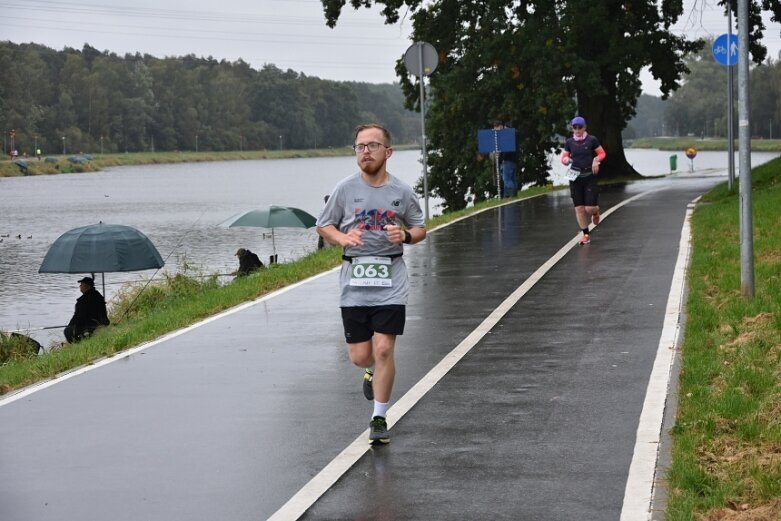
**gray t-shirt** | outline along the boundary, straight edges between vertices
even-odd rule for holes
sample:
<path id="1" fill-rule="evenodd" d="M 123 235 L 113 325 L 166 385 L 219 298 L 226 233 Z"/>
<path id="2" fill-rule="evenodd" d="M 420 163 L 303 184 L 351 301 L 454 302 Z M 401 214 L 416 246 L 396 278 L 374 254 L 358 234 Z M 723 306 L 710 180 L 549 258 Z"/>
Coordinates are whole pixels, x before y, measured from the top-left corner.
<path id="1" fill-rule="evenodd" d="M 425 223 L 423 213 L 415 193 L 409 185 L 388 173 L 388 183 L 376 188 L 365 182 L 359 172 L 338 183 L 317 220 L 317 227 L 333 225 L 345 234 L 356 227 L 362 230 L 363 245 L 346 248 L 345 255 L 350 257 L 371 256 L 391 256 L 403 253 L 403 247 L 390 242 L 385 231 L 385 225 L 404 225 L 408 227 L 423 227 Z M 409 289 L 406 268 L 403 258 L 399 256 L 392 260 L 391 269 L 392 287 L 367 287 L 350 285 L 352 267 L 350 262 L 343 262 L 340 277 L 341 292 L 340 307 L 406 304 Z"/>

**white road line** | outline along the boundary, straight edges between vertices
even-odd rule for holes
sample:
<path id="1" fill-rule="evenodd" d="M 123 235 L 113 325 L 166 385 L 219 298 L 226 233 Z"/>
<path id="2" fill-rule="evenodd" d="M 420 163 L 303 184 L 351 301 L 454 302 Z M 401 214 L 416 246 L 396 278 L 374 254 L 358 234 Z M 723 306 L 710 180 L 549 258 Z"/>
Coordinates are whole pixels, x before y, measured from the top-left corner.
<path id="1" fill-rule="evenodd" d="M 122 351 L 85 366 L 66 372 L 52 379 L 31 385 L 0 399 L 0 407 L 6 405 L 61 382 L 88 372 L 147 349 L 226 316 L 236 313 L 291 290 L 301 285 L 326 275 L 339 268 L 335 268 L 265 295 L 253 301 L 242 304 L 224 311 L 187 327 L 167 334 L 154 340 L 130 349 Z"/>
<path id="2" fill-rule="evenodd" d="M 540 267 L 509 296 L 471 333 L 449 353 L 388 410 L 388 427 L 390 428 L 398 421 L 478 343 L 525 294 L 571 249 L 579 242 L 580 236 L 576 235 Z M 339 478 L 361 458 L 369 448 L 368 428 L 271 516 L 268 521 L 295 521 L 308 510 L 320 496 L 326 492 Z M 615 211 L 627 204 L 639 198 L 663 189 L 664 186 L 638 194 L 620 203 L 601 214 L 603 220 Z"/>
<path id="3" fill-rule="evenodd" d="M 686 276 L 691 248 L 690 241 L 691 237 L 690 222 L 693 211 L 693 203 L 688 206 L 681 233 L 678 256 L 675 267 L 666 309 L 664 323 L 637 430 L 637 435 L 628 477 L 620 521 L 650 520 L 653 513 L 651 508 L 655 487 L 657 458 L 661 439 L 661 432 L 675 353 L 680 339 L 681 317 Z"/>

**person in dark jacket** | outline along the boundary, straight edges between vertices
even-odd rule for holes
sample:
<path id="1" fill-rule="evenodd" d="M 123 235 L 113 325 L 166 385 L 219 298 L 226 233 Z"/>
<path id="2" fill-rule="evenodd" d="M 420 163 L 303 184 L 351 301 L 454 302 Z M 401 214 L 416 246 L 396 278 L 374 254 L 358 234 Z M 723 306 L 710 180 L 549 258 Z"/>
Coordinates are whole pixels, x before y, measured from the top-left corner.
<path id="1" fill-rule="evenodd" d="M 66 339 L 69 343 L 77 342 L 93 332 L 96 328 L 102 325 L 106 326 L 110 324 L 107 314 L 106 306 L 104 298 L 94 287 L 94 280 L 90 277 L 85 277 L 78 281 L 80 290 L 82 294 L 77 300 L 74 314 L 64 332 Z"/>
<path id="2" fill-rule="evenodd" d="M 263 267 L 263 264 L 257 255 L 249 250 L 244 248 L 237 249 L 236 255 L 239 259 L 239 268 L 235 274 L 237 277 L 249 275 L 251 273 Z"/>

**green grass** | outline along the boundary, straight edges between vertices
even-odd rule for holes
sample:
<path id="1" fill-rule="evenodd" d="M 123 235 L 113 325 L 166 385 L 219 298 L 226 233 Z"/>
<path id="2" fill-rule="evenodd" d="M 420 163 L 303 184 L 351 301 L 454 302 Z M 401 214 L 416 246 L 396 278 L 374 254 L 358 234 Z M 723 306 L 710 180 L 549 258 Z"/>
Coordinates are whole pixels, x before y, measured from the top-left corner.
<path id="1" fill-rule="evenodd" d="M 689 147 L 693 147 L 700 151 L 726 151 L 728 147 L 728 140 L 724 138 L 711 138 L 701 139 L 693 137 L 657 137 L 653 138 L 640 138 L 632 141 L 631 148 L 638 148 L 653 149 L 675 151 L 686 151 Z M 777 139 L 751 139 L 751 151 L 764 152 L 781 152 L 781 140 Z M 734 141 L 734 150 L 739 150 L 739 142 L 736 138 Z"/>
<path id="2" fill-rule="evenodd" d="M 678 416 L 673 431 L 672 467 L 668 474 L 668 520 L 717 520 L 733 514 L 729 519 L 781 519 L 781 210 L 781 158 L 752 170 L 752 181 L 755 296 L 751 298 L 741 296 L 739 210 L 738 196 L 721 185 L 704 196 L 692 219 L 693 238 L 682 367 Z"/>
<path id="3" fill-rule="evenodd" d="M 42 356 L 15 358 L 0 366 L 0 394 L 55 376 L 63 372 L 76 368 L 179 329 L 212 315 L 335 267 L 341 261 L 338 247 L 315 252 L 293 263 L 275 264 L 250 276 L 242 277 L 224 285 L 219 284 L 216 277 L 190 277 L 182 274 L 167 276 L 144 289 L 143 285 L 127 286 L 111 309 L 112 326 L 98 329 L 92 336 L 76 344 L 67 344 Z"/>

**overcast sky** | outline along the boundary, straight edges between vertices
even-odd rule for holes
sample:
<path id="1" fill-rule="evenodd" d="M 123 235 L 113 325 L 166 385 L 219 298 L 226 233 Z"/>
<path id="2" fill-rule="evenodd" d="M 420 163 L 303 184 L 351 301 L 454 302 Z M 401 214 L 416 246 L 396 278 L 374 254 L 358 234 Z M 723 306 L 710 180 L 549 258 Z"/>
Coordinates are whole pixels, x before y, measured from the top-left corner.
<path id="1" fill-rule="evenodd" d="M 0 38 L 17 43 L 35 42 L 60 50 L 66 46 L 80 49 L 86 43 L 102 51 L 106 50 L 120 54 L 140 52 L 160 57 L 191 55 L 234 61 L 240 58 L 256 69 L 268 64 L 326 79 L 387 83 L 397 81 L 394 71 L 394 63 L 410 45 L 411 22 L 404 18 L 394 26 L 385 25 L 378 9 L 355 11 L 346 5 L 335 30 L 325 26 L 321 3 L 317 0 L 84 0 L 0 0 L 4 20 L 0 24 Z M 714 37 L 726 32 L 727 22 L 715 0 L 684 0 L 686 11 L 674 30 L 684 32 L 691 37 L 706 36 Z M 776 60 L 781 48 L 780 24 L 768 24 L 764 39 Z M 648 94 L 659 95 L 658 87 L 649 74 L 643 74 L 644 89 Z"/>

